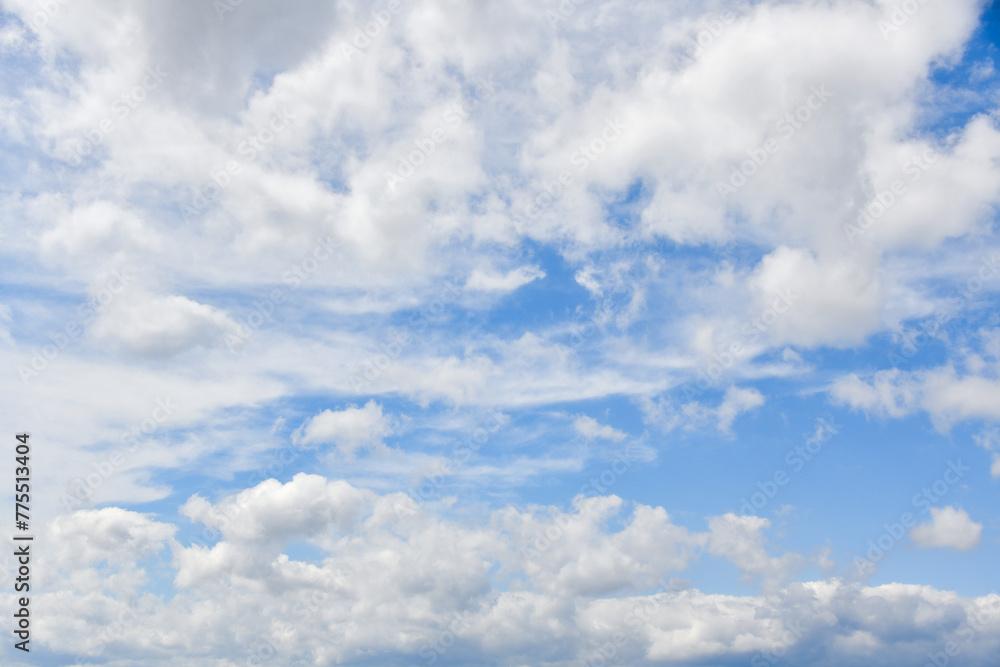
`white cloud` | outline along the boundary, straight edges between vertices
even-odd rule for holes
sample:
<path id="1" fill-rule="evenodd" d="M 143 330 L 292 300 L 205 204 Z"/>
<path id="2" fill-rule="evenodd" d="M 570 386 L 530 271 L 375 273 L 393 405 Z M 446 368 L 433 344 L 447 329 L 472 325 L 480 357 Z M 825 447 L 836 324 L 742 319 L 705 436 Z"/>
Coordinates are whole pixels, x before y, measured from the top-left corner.
<path id="1" fill-rule="evenodd" d="M 601 284 L 596 275 L 597 272 L 594 267 L 589 266 L 576 272 L 574 276 L 575 281 L 589 291 L 592 295 L 597 295 L 601 294 L 602 290 Z"/>
<path id="2" fill-rule="evenodd" d="M 787 362 L 801 363 L 803 360 L 800 354 L 790 348 L 785 348 L 782 352 L 782 359 Z"/>
<path id="3" fill-rule="evenodd" d="M 1000 420 L 1000 405 L 992 398 L 1000 393 L 1000 380 L 990 376 L 997 372 L 988 367 L 982 369 L 984 374 L 960 374 L 952 363 L 924 370 L 907 372 L 897 369 L 878 371 L 867 381 L 853 373 L 838 378 L 827 389 L 833 401 L 872 414 L 900 418 L 921 410 L 928 413 L 939 430 L 946 431 L 956 422 L 972 419 Z"/>
<path id="4" fill-rule="evenodd" d="M 951 366 L 931 370 L 918 376 L 922 382 L 922 407 L 936 418 L 939 425 L 944 426 L 962 420 L 975 418 L 993 420 L 1000 419 L 1000 402 L 993 399 L 1000 394 L 1000 381 L 995 377 L 986 377 L 975 374 L 960 376 Z"/>
<path id="5" fill-rule="evenodd" d="M 718 430 L 725 433 L 731 433 L 733 423 L 736 418 L 763 405 L 767 400 L 757 389 L 730 386 L 726 390 L 719 404 L 715 408 L 698 401 L 689 401 L 676 408 L 669 399 L 662 397 L 654 400 L 647 397 L 640 398 L 639 404 L 647 423 L 655 424 L 665 432 L 680 427 L 691 429 L 698 428 L 713 422 Z"/>
<path id="6" fill-rule="evenodd" d="M 43 252 L 50 253 L 60 252 L 74 257 L 87 254 L 100 256 L 109 255 L 126 248 L 147 249 L 158 249 L 162 242 L 161 236 L 147 224 L 133 211 L 127 210 L 115 202 L 100 200 L 59 212 L 59 220 L 56 225 L 41 236 L 40 243 Z M 59 211 L 57 202 L 53 202 L 53 210 Z"/>
<path id="7" fill-rule="evenodd" d="M 912 528 L 910 535 L 916 545 L 923 548 L 938 548 L 949 547 L 957 551 L 968 551 L 980 545 L 982 525 L 972 521 L 967 512 L 963 509 L 948 506 L 940 508 L 931 508 L 931 521 Z"/>
<path id="8" fill-rule="evenodd" d="M 272 479 L 213 504 L 195 495 L 181 509 L 183 516 L 216 530 L 213 546 L 188 545 L 173 526 L 116 508 L 67 514 L 43 530 L 53 561 L 44 567 L 48 590 L 39 591 L 32 603 L 52 607 L 46 619 L 62 632 L 38 634 L 37 641 L 51 650 L 142 664 L 221 664 L 265 648 L 277 659 L 346 662 L 362 660 L 373 651 L 396 654 L 387 664 L 407 665 L 419 655 L 475 663 L 492 660 L 515 664 L 584 662 L 619 631 L 629 640 L 616 645 L 620 662 L 641 666 L 666 660 L 746 662 L 757 653 L 784 645 L 787 659 L 800 663 L 820 654 L 831 664 L 915 662 L 960 636 L 963 622 L 986 618 L 979 642 L 966 645 L 962 655 L 975 664 L 1000 650 L 1000 621 L 981 612 L 1000 610 L 1000 597 L 965 598 L 926 586 L 894 584 L 861 588 L 840 579 L 781 584 L 802 562 L 798 554 L 770 555 L 764 545 L 765 519 L 731 515 L 709 518 L 709 531 L 698 534 L 676 524 L 662 508 L 627 504 L 615 497 L 577 498 L 568 512 L 554 507 L 500 508 L 484 521 L 457 523 L 422 508 L 400 511 L 402 494 L 379 495 L 336 480 L 300 473 L 284 485 Z M 765 581 L 766 594 L 725 595 L 703 593 L 672 576 L 688 568 L 703 551 L 726 558 L 747 576 Z M 144 593 L 154 570 L 175 578 L 176 591 L 168 597 Z M 285 554 L 288 540 L 306 540 L 322 553 L 312 563 Z M 355 629 L 331 642 L 329 628 L 347 625 Z M 97 642 L 117 620 L 113 641 Z M 2 556 L 7 576 L 14 565 Z"/>
<path id="9" fill-rule="evenodd" d="M 776 346 L 786 344 L 808 347 L 825 344 L 843 346 L 860 343 L 869 335 L 879 330 L 884 299 L 882 288 L 873 264 L 858 256 L 818 256 L 806 250 L 781 246 L 762 259 L 748 281 L 755 300 L 753 317 L 760 320 L 771 343 Z"/>
<path id="10" fill-rule="evenodd" d="M 14 341 L 10 333 L 10 325 L 12 321 L 12 315 L 10 307 L 0 303 L 0 339 L 11 348 L 15 345 Z"/>
<path id="11" fill-rule="evenodd" d="M 26 36 L 26 32 L 21 26 L 13 22 L 4 25 L 0 31 L 0 51 L 6 52 L 15 51 L 24 46 Z"/>
<path id="12" fill-rule="evenodd" d="M 765 404 L 763 393 L 731 384 L 806 371 L 795 353 L 757 364 L 771 349 L 858 345 L 939 301 L 939 254 L 987 229 L 1000 192 L 1000 130 L 990 109 L 950 131 L 933 166 L 915 183 L 901 169 L 932 144 L 924 129 L 962 97 L 928 79 L 928 72 L 959 61 L 983 9 L 978 0 L 923 3 L 903 28 L 884 40 L 877 27 L 898 1 L 720 3 L 738 14 L 694 60 L 683 55 L 711 17 L 703 6 L 647 0 L 582 3 L 556 27 L 537 2 L 478 3 L 432 0 L 403 7 L 355 58 L 342 51 L 386 3 L 242 2 L 218 17 L 215 3 L 47 2 L 9 0 L 0 45 L 25 76 L 0 99 L 0 130 L 19 160 L 2 178 L 3 249 L 24 288 L 0 313 L 0 336 L 27 362 L 49 344 L 50 323 L 85 285 L 96 296 L 109 269 L 141 265 L 144 279 L 105 307 L 81 339 L 66 346 L 27 390 L 12 372 L 0 384 L 4 406 L 34 422 L 63 479 L 89 474 L 124 430 L 146 419 L 155 399 L 169 395 L 181 402 L 177 425 L 196 434 L 159 433 L 98 491 L 99 499 L 169 499 L 175 470 L 205 469 L 222 479 L 262 466 L 261 457 L 286 443 L 286 430 L 237 420 L 321 395 L 343 407 L 366 363 L 390 354 L 393 366 L 365 387 L 367 404 L 312 414 L 293 436 L 296 446 L 334 445 L 345 457 L 366 449 L 383 452 L 394 423 L 379 403 L 385 395 L 431 410 L 485 406 L 528 409 L 608 396 L 641 397 L 645 418 L 664 427 L 732 429 L 738 417 Z M 51 524 L 53 555 L 45 566 L 38 639 L 54 649 L 99 652 L 94 641 L 134 595 L 141 610 L 100 656 L 121 664 L 231 665 L 263 638 L 276 636 L 281 658 L 327 664 L 378 659 L 404 665 L 439 638 L 455 612 L 474 616 L 450 655 L 456 663 L 575 664 L 620 630 L 630 638 L 620 662 L 737 663 L 780 643 L 787 625 L 805 619 L 810 630 L 790 646 L 789 663 L 892 664 L 924 660 L 988 603 L 918 586 L 853 587 L 837 580 L 782 586 L 798 557 L 767 552 L 764 522 L 726 514 L 701 532 L 681 526 L 664 509 L 608 499 L 578 499 L 571 507 L 487 508 L 466 525 L 424 509 L 412 517 L 395 513 L 396 498 L 308 475 L 266 483 L 217 503 L 192 496 L 182 514 L 221 531 L 215 546 L 183 546 L 176 527 L 116 507 L 69 515 Z M 836 373 L 830 400 L 873 414 L 901 418 L 925 410 L 942 430 L 962 419 L 1000 419 L 998 368 L 987 354 L 916 372 Z M 463 327 L 463 312 L 431 313 L 405 344 L 391 342 L 397 325 L 436 300 L 444 277 L 467 276 L 467 288 L 486 300 L 546 277 L 554 308 L 523 329 Z M 661 397 L 693 370 L 692 348 L 712 358 L 718 337 L 751 318 L 765 325 L 719 399 L 674 406 Z M 710 594 L 673 588 L 648 596 L 662 575 L 687 568 L 703 551 L 727 558 L 747 576 L 763 579 L 774 596 Z M 238 317 L 211 299 L 254 300 L 280 286 L 289 298 L 278 321 L 261 328 L 239 358 L 220 343 Z M 484 463 L 468 476 L 580 473 L 579 460 L 547 453 L 506 466 Z M 663 267 L 623 305 L 614 305 L 625 254 L 663 254 Z M 853 244 L 843 227 L 899 177 L 908 191 Z M 722 197 L 717 187 L 777 133 L 781 147 L 739 191 Z M 151 596 L 143 547 L 169 546 L 172 562 L 157 563 L 182 589 Z M 241 170 L 192 218 L 180 211 L 231 159 Z M 776 125 L 819 87 L 832 94 L 790 138 Z M 285 107 L 295 120 L 250 158 L 239 146 Z M 111 107 L 158 65 L 167 77 L 122 119 Z M 385 179 L 441 126 L 445 136 L 394 191 Z M 985 662 L 1000 651 L 996 622 L 962 656 Z M 317 236 L 341 240 L 344 256 L 311 269 Z M 63 163 L 107 118 L 114 124 L 77 168 Z M 582 416 L 573 425 L 584 436 L 622 441 L 624 433 Z M 284 540 L 305 540 L 323 554 L 311 563 L 282 554 Z M 366 469 L 380 489 L 409 470 L 380 471 L 381 456 Z M 601 301 L 596 314 L 581 304 L 570 277 Z M 636 604 L 651 610 L 637 631 L 627 623 Z M 53 516 L 54 495 L 38 499 L 40 516 Z M 284 277 L 293 269 L 309 273 L 293 291 Z M 524 551 L 561 531 L 549 547 L 530 557 Z M 486 98 L 471 91 L 484 79 L 497 84 Z M 316 590 L 329 598 L 299 617 Z M 292 609 L 295 630 L 277 628 Z M 917 269 L 896 271 L 902 255 Z M 330 627 L 350 629 L 331 642 Z M 536 218 L 525 210 L 547 200 Z"/>
<path id="13" fill-rule="evenodd" d="M 312 418 L 298 429 L 294 437 L 297 443 L 303 445 L 335 444 L 340 452 L 347 456 L 353 456 L 358 449 L 368 449 L 377 450 L 384 447 L 383 438 L 393 432 L 391 418 L 383 414 L 381 405 L 370 400 L 363 408 L 352 406 L 340 411 L 325 410 Z"/>
<path id="14" fill-rule="evenodd" d="M 740 516 L 730 513 L 723 516 L 710 518 L 709 525 L 711 535 L 708 545 L 709 553 L 724 556 L 743 573 L 745 578 L 749 580 L 755 577 L 760 577 L 764 586 L 773 589 L 788 581 L 802 565 L 803 559 L 797 554 L 789 553 L 779 557 L 770 557 L 765 548 L 764 530 L 770 527 L 769 519 L 752 516 Z"/>
<path id="15" fill-rule="evenodd" d="M 573 426 L 576 432 L 588 439 L 593 439 L 598 438 L 611 440 L 617 442 L 624 440 L 628 435 L 623 432 L 618 430 L 610 426 L 601 424 L 589 416 L 584 415 L 574 419 Z"/>
<path id="16" fill-rule="evenodd" d="M 128 286 L 101 310 L 88 331 L 91 336 L 99 342 L 119 346 L 133 353 L 154 357 L 170 356 L 197 346 L 214 346 L 222 348 L 225 333 L 236 331 L 238 325 L 221 310 L 179 295 L 168 296 L 150 293 L 137 286 Z"/>
<path id="17" fill-rule="evenodd" d="M 471 290 L 508 292 L 513 291 L 526 284 L 545 277 L 545 272 L 538 268 L 529 266 L 516 269 L 504 274 L 500 274 L 479 269 L 474 270 L 469 277 L 465 288 Z"/>
<path id="18" fill-rule="evenodd" d="M 992 453 L 991 475 L 996 479 L 1000 479 L 1000 430 L 996 429 L 988 429 L 973 437 L 977 445 Z"/>
<path id="19" fill-rule="evenodd" d="M 716 410 L 718 421 L 718 426 L 721 431 L 730 432 L 733 422 L 739 415 L 764 405 L 766 399 L 759 391 L 753 388 L 742 388 L 733 386 L 727 389 L 722 402 Z"/>
<path id="20" fill-rule="evenodd" d="M 906 374 L 896 369 L 876 372 L 870 383 L 864 381 L 853 373 L 835 380 L 828 390 L 834 402 L 875 414 L 880 414 L 898 418 L 910 414 L 916 401 L 914 387 L 905 380 Z"/>
<path id="21" fill-rule="evenodd" d="M 89 565 L 103 561 L 128 562 L 137 560 L 174 535 L 176 527 L 150 520 L 149 516 L 115 507 L 109 507 L 98 510 L 84 510 L 55 519 L 49 528 L 50 534 L 59 550 L 54 555 L 59 564 L 70 568 L 72 564 Z"/>
<path id="22" fill-rule="evenodd" d="M 664 509 L 637 505 L 630 516 L 623 519 L 623 527 L 619 532 L 609 533 L 602 527 L 624 509 L 624 503 L 616 496 L 589 498 L 579 496 L 573 501 L 574 513 L 521 512 L 508 508 L 496 514 L 496 519 L 514 539 L 519 569 L 523 568 L 534 589 L 555 592 L 561 595 L 600 596 L 624 589 L 639 589 L 653 585 L 661 572 L 684 570 L 707 541 L 707 535 L 690 533 L 686 528 L 675 525 Z"/>

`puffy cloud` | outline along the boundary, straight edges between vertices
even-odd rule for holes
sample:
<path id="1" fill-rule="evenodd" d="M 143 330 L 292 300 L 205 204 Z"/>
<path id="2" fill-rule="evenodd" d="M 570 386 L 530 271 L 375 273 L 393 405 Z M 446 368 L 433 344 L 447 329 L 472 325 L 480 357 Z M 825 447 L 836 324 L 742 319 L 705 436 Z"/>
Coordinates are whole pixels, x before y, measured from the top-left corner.
<path id="1" fill-rule="evenodd" d="M 149 293 L 138 286 L 125 289 L 100 311 L 89 330 L 90 335 L 98 342 L 120 347 L 131 353 L 153 357 L 171 356 L 198 346 L 222 347 L 226 334 L 236 332 L 239 326 L 222 310 L 179 295 L 169 296 Z"/>
<path id="2" fill-rule="evenodd" d="M 780 247 L 763 258 L 749 280 L 751 292 L 755 295 L 761 321 L 771 342 L 776 346 L 786 344 L 810 347 L 823 344 L 845 346 L 860 343 L 869 335 L 880 329 L 884 296 L 873 265 L 858 257 L 818 257 L 808 250 Z"/>
<path id="3" fill-rule="evenodd" d="M 574 500 L 575 514 L 556 513 L 548 517 L 507 509 L 497 514 L 503 528 L 520 544 L 518 568 L 523 570 L 536 590 L 549 590 L 571 595 L 604 595 L 618 590 L 648 587 L 654 584 L 659 572 L 684 570 L 706 542 L 707 536 L 690 533 L 686 528 L 676 525 L 662 508 L 636 506 L 620 532 L 608 534 L 602 526 L 622 511 L 624 503 L 617 496 L 590 498 L 579 496 Z"/>
<path id="4" fill-rule="evenodd" d="M 947 506 L 940 508 L 931 508 L 931 521 L 917 526 L 911 529 L 910 535 L 916 545 L 923 548 L 936 548 L 949 547 L 957 551 L 968 551 L 980 545 L 982 524 L 974 523 L 965 510 Z"/>
<path id="5" fill-rule="evenodd" d="M 90 255 L 112 255 L 124 248 L 155 249 L 161 245 L 161 235 L 143 221 L 134 211 L 130 211 L 111 201 L 99 200 L 61 213 L 60 218 L 54 227 L 43 234 L 40 240 L 43 251 L 50 253 L 61 252 L 71 256 Z"/>
<path id="6" fill-rule="evenodd" d="M 33 560 L 39 575 L 53 582 L 54 590 L 71 591 L 85 599 L 90 598 L 100 600 L 105 593 L 113 598 L 127 599 L 135 595 L 137 590 L 150 582 L 151 569 L 145 563 L 167 552 L 166 547 L 172 544 L 177 527 L 170 524 L 155 521 L 147 515 L 113 507 L 96 510 L 81 510 L 58 518 L 46 527 L 46 538 L 52 546 L 42 558 Z M 91 611 L 84 617 L 92 619 L 95 612 Z"/>
<path id="7" fill-rule="evenodd" d="M 961 644 L 964 658 L 975 664 L 996 653 L 1000 596 L 966 598 L 925 586 L 893 584 L 869 588 L 837 579 L 780 585 L 799 563 L 797 555 L 771 556 L 764 547 L 765 519 L 729 515 L 709 518 L 709 531 L 697 534 L 675 524 L 662 508 L 633 505 L 616 528 L 609 524 L 627 505 L 615 497 L 576 498 L 571 510 L 505 507 L 473 526 L 406 503 L 402 494 L 379 495 L 336 480 L 302 474 L 283 484 L 271 479 L 213 504 L 195 495 L 182 507 L 182 515 L 218 530 L 216 545 L 185 545 L 174 526 L 114 507 L 64 515 L 44 529 L 56 569 L 39 570 L 56 589 L 39 591 L 33 600 L 40 610 L 37 640 L 49 650 L 110 660 L 174 665 L 179 656 L 196 665 L 238 661 L 249 655 L 345 662 L 357 661 L 377 649 L 392 666 L 428 659 L 474 663 L 489 660 L 559 664 L 587 660 L 611 646 L 614 660 L 624 664 L 657 664 L 665 660 L 744 662 L 782 650 L 788 659 L 848 666 L 865 657 L 866 664 L 885 665 L 918 661 L 974 627 L 981 641 Z M 670 575 L 688 567 L 703 550 L 726 558 L 746 574 L 768 582 L 767 595 L 709 595 Z M 142 592 L 153 571 L 176 577 L 177 590 L 169 598 Z M 286 553 L 291 540 L 305 540 L 319 550 L 319 557 L 303 560 Z M 332 641 L 330 627 L 348 628 Z"/>
<path id="8" fill-rule="evenodd" d="M 921 410 L 927 412 L 940 430 L 947 430 L 956 422 L 973 419 L 1000 420 L 1000 408 L 991 398 L 1000 392 L 1000 380 L 985 374 L 971 373 L 962 375 L 950 364 L 925 370 L 908 372 L 897 369 L 878 371 L 867 381 L 852 373 L 836 379 L 827 389 L 833 401 L 873 414 L 900 418 Z M 982 369 L 990 373 L 989 367 Z"/>
<path id="9" fill-rule="evenodd" d="M 942 367 L 928 372 L 921 377 L 923 394 L 922 407 L 934 416 L 939 424 L 944 426 L 959 421 L 969 419 L 984 419 L 995 420 L 1000 419 L 1000 406 L 990 398 L 1000 393 L 1000 381 L 995 377 L 987 377 L 977 374 L 960 375 L 951 367 Z"/>
<path id="10" fill-rule="evenodd" d="M 160 546 L 173 535 L 176 529 L 170 525 L 153 521 L 146 515 L 114 507 L 97 510 L 82 510 L 56 519 L 49 528 L 49 533 L 58 547 L 55 557 L 60 566 L 70 569 L 74 564 L 88 566 L 103 561 L 122 563 L 134 562 Z"/>
<path id="11" fill-rule="evenodd" d="M 390 417 L 383 414 L 382 407 L 374 401 L 370 401 L 363 407 L 350 406 L 340 411 L 325 410 L 312 418 L 298 429 L 295 436 L 297 443 L 303 445 L 335 444 L 340 452 L 351 457 L 359 449 L 378 449 L 384 447 L 382 439 L 392 433 L 392 425 Z"/>

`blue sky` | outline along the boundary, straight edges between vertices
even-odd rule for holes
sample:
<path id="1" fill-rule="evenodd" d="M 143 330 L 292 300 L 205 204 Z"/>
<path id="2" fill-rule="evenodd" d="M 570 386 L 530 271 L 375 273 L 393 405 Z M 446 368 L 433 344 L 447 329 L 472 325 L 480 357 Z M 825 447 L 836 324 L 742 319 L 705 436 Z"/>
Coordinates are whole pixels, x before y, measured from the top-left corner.
<path id="1" fill-rule="evenodd" d="M 6 362 L 0 411 L 9 431 L 33 434 L 33 515 L 38 534 L 31 657 L 3 642 L 3 664 L 16 665 L 776 665 L 992 664 L 1000 639 L 1000 245 L 996 236 L 1000 189 L 1000 8 L 978 0 L 787 2 L 372 2 L 142 3 L 0 1 L 0 254 L 0 344 Z M 0 560 L 3 608 L 14 607 L 12 559 Z"/>

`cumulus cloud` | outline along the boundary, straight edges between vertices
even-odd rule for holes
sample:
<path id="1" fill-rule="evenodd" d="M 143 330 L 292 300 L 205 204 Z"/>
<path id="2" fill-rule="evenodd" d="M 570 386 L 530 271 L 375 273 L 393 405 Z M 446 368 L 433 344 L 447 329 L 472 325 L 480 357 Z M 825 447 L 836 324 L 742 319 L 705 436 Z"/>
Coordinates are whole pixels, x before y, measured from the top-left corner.
<path id="1" fill-rule="evenodd" d="M 59 590 L 38 592 L 35 601 L 58 632 L 40 630 L 37 640 L 50 650 L 104 659 L 168 665 L 187 654 L 198 665 L 259 653 L 295 661 L 316 655 L 327 661 L 352 662 L 376 650 L 388 654 L 387 664 L 404 666 L 421 655 L 473 663 L 488 660 L 549 662 L 586 661 L 608 641 L 623 664 L 657 664 L 664 660 L 745 662 L 781 646 L 789 658 L 847 665 L 862 659 L 878 665 L 917 661 L 960 636 L 965 623 L 979 623 L 982 641 L 965 645 L 964 656 L 975 663 L 998 650 L 996 618 L 1000 597 L 964 598 L 925 586 L 894 584 L 868 588 L 836 579 L 781 585 L 800 562 L 796 554 L 770 555 L 763 544 L 768 520 L 731 515 L 709 518 L 708 531 L 699 534 L 677 525 L 662 508 L 628 504 L 615 497 L 576 498 L 571 509 L 504 507 L 476 526 L 404 504 L 402 494 L 376 494 L 337 480 L 302 474 L 283 484 L 272 479 L 213 503 L 195 495 L 181 508 L 182 515 L 213 530 L 210 544 L 192 543 L 173 526 L 115 508 L 75 512 L 46 527 L 45 539 L 59 546 L 50 580 Z M 702 592 L 672 575 L 688 568 L 703 550 L 725 558 L 746 574 L 769 582 L 766 594 L 723 595 Z M 144 593 L 156 554 L 169 558 L 155 566 L 175 576 L 177 590 L 170 598 Z M 292 539 L 308 540 L 323 556 L 303 561 L 285 552 Z M 329 627 L 354 627 L 338 642 L 329 642 Z"/>
<path id="2" fill-rule="evenodd" d="M 973 373 L 961 375 L 951 367 L 941 367 L 918 376 L 922 382 L 922 407 L 934 416 L 940 425 L 945 426 L 965 419 L 1000 419 L 1000 407 L 991 397 L 1000 393 L 1000 382 L 997 378 Z"/>
<path id="3" fill-rule="evenodd" d="M 42 234 L 41 245 L 44 252 L 62 252 L 72 256 L 84 254 L 113 255 L 120 250 L 131 246 L 144 249 L 155 249 L 161 244 L 161 235 L 144 222 L 135 212 L 123 208 L 116 202 L 101 200 L 60 212 L 60 218 L 53 228 Z"/>
<path id="4" fill-rule="evenodd" d="M 383 438 L 393 432 L 391 418 L 383 413 L 382 406 L 374 401 L 370 401 L 362 407 L 351 406 L 339 411 L 325 410 L 310 419 L 297 430 L 295 437 L 297 443 L 303 445 L 334 444 L 343 455 L 352 456 L 359 449 L 377 450 L 384 447 Z"/>
<path id="5" fill-rule="evenodd" d="M 88 331 L 95 340 L 101 343 L 117 346 L 135 354 L 152 357 L 168 357 L 199 346 L 222 346 L 225 335 L 237 331 L 239 325 L 222 310 L 180 295 L 153 294 L 138 287 L 127 287 L 105 307 L 101 309 Z"/>
<path id="6" fill-rule="evenodd" d="M 869 335 L 880 329 L 883 300 L 882 289 L 873 267 L 861 256 L 819 257 L 807 250 L 785 247 L 780 247 L 762 259 L 748 282 L 760 311 L 759 316 L 766 328 L 773 345 L 791 344 L 811 347 L 822 344 L 845 346 L 861 342 Z"/>
<path id="7" fill-rule="evenodd" d="M 984 368 L 982 373 L 961 373 L 951 364 L 918 371 L 886 370 L 876 372 L 866 380 L 853 373 L 837 378 L 827 389 L 833 402 L 872 414 L 900 418 L 921 410 L 929 414 L 940 430 L 947 430 L 956 422 L 971 419 L 1000 419 L 1000 408 L 992 398 L 1000 389 L 1000 382 L 991 368 Z"/>
<path id="8" fill-rule="evenodd" d="M 739 516 L 731 513 L 720 517 L 714 517 L 708 522 L 711 534 L 708 544 L 709 553 L 724 556 L 738 568 L 749 581 L 758 576 L 767 588 L 774 588 L 788 580 L 802 564 L 803 560 L 798 554 L 789 553 L 779 557 L 771 557 L 767 552 L 764 545 L 764 531 L 770 527 L 770 520 L 754 516 Z"/>
<path id="9" fill-rule="evenodd" d="M 950 506 L 939 508 L 931 508 L 931 521 L 917 526 L 911 529 L 910 535 L 916 545 L 922 548 L 951 548 L 957 551 L 968 551 L 979 546 L 981 540 L 982 524 L 973 522 L 967 512 L 963 509 Z"/>
<path id="10" fill-rule="evenodd" d="M 59 546 L 59 550 L 55 555 L 60 566 L 71 568 L 74 564 L 90 565 L 103 561 L 127 563 L 135 561 L 173 536 L 176 528 L 172 526 L 152 520 L 149 516 L 115 507 L 98 510 L 83 510 L 56 519 L 49 528 L 50 534 Z"/>

